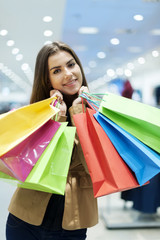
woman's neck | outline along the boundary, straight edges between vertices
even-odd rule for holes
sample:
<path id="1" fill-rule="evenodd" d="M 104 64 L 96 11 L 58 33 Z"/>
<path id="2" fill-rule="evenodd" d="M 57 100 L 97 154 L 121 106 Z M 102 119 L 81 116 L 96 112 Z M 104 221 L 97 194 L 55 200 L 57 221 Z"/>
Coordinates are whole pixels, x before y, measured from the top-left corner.
<path id="1" fill-rule="evenodd" d="M 78 97 L 78 93 L 77 93 L 73 95 L 65 95 L 64 93 L 63 98 L 63 99 L 66 104 L 68 109 L 72 106 L 73 101 Z"/>

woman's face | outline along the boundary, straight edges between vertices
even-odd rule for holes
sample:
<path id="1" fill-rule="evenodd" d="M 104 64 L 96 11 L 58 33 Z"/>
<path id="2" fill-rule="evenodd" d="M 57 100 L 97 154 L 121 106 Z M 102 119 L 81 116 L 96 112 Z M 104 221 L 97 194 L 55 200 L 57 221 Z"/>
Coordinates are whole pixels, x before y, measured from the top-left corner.
<path id="1" fill-rule="evenodd" d="M 50 56 L 48 59 L 48 63 L 49 79 L 53 88 L 60 91 L 62 93 L 68 95 L 73 95 L 77 93 L 82 85 L 82 75 L 81 70 L 79 66 L 76 62 L 74 58 L 68 52 L 64 51 L 60 51 L 55 54 Z"/>

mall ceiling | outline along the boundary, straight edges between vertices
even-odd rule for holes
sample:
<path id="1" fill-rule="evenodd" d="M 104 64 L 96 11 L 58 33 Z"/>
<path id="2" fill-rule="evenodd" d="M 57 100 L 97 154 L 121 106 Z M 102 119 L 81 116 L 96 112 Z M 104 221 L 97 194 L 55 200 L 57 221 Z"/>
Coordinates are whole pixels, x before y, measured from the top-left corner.
<path id="1" fill-rule="evenodd" d="M 98 88 L 98 85 L 109 81 L 115 77 L 132 77 L 140 64 L 147 67 L 147 62 L 144 56 L 150 56 L 149 66 L 155 68 L 160 67 L 160 1 L 152 0 L 136 0 L 132 1 L 126 0 L 51 0 L 30 0 L 26 1 L 20 0 L 0 0 L 0 7 L 1 11 L 0 20 L 0 101 L 17 101 L 26 102 L 29 100 L 33 79 L 34 67 L 36 56 L 40 48 L 48 41 L 60 40 L 66 42 L 75 50 L 81 61 L 85 71 L 88 82 Z M 44 16 L 50 16 L 46 23 Z"/>

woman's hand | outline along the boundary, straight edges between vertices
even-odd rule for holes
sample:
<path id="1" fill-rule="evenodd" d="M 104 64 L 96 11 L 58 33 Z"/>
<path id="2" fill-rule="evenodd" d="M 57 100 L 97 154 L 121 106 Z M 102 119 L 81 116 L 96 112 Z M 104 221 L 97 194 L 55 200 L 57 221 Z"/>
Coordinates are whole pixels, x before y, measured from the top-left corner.
<path id="1" fill-rule="evenodd" d="M 61 91 L 55 90 L 51 90 L 50 93 L 50 97 L 54 97 L 58 100 L 57 101 L 61 103 L 62 100 L 63 102 L 63 95 L 59 92 Z"/>
<path id="2" fill-rule="evenodd" d="M 58 113 L 59 116 L 66 116 L 67 108 L 67 107 L 64 101 L 63 100 L 63 95 L 59 92 L 61 91 L 55 90 L 51 90 L 50 93 L 50 97 L 56 97 L 57 100 L 60 105 L 59 104 L 59 109 L 60 111 Z"/>
<path id="3" fill-rule="evenodd" d="M 78 94 L 79 95 L 80 95 L 84 92 L 90 93 L 89 92 L 89 91 L 88 87 L 84 86 L 83 86 L 79 89 Z M 72 105 L 81 104 L 82 102 L 82 101 L 81 97 L 76 98 L 73 102 Z M 85 98 L 84 101 L 85 103 Z"/>

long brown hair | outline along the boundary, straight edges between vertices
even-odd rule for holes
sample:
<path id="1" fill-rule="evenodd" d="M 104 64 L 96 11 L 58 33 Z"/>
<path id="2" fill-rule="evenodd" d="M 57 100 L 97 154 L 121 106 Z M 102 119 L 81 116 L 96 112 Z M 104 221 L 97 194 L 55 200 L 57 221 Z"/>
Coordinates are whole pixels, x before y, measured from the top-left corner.
<path id="1" fill-rule="evenodd" d="M 49 83 L 48 63 L 48 59 L 50 56 L 55 54 L 60 51 L 65 51 L 71 54 L 74 59 L 79 66 L 81 70 L 83 80 L 82 83 L 83 86 L 88 86 L 83 69 L 80 61 L 78 57 L 71 47 L 66 44 L 62 42 L 57 42 L 59 41 L 48 44 L 42 47 L 42 48 L 39 52 L 36 59 L 35 69 L 33 86 L 32 88 L 32 92 L 30 100 L 30 103 L 32 103 L 43 100 L 50 97 L 50 93 L 51 87 Z"/>

